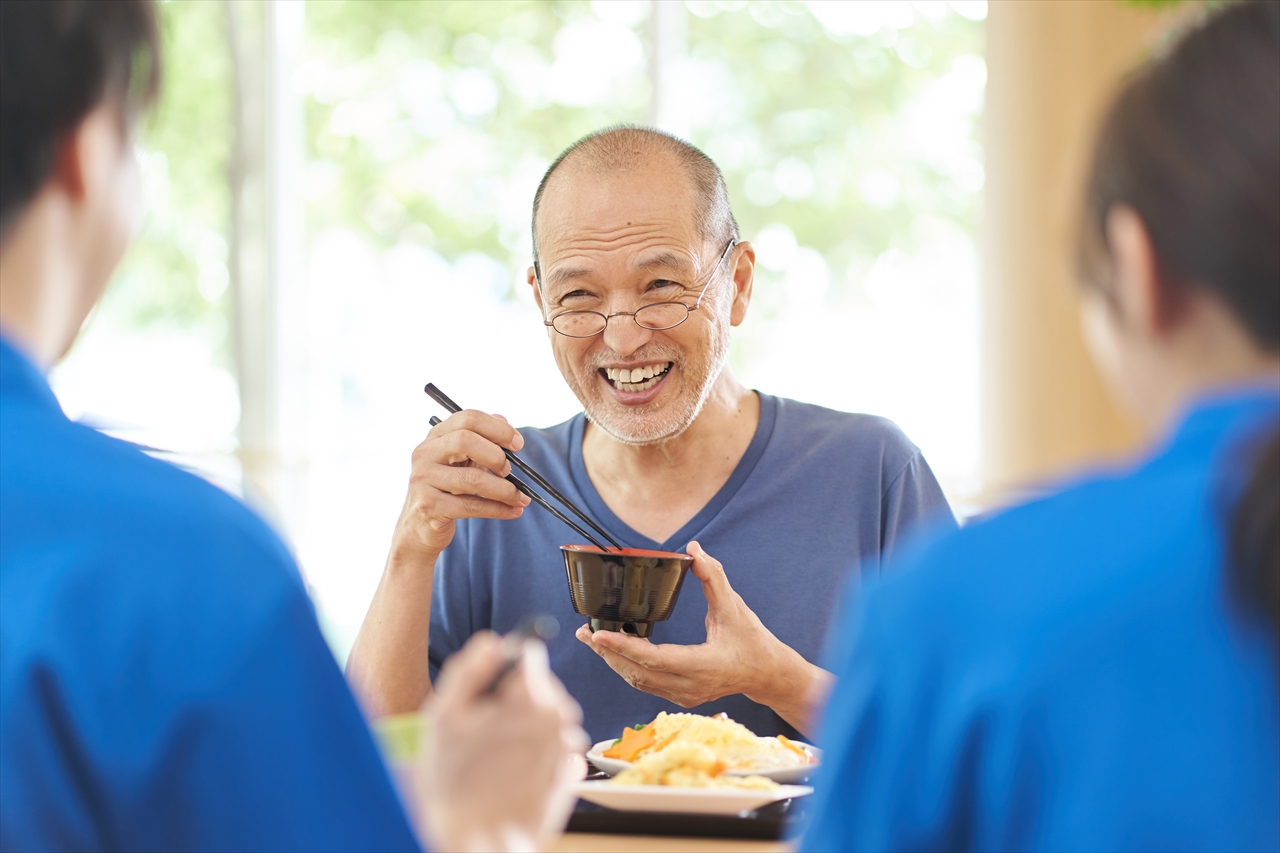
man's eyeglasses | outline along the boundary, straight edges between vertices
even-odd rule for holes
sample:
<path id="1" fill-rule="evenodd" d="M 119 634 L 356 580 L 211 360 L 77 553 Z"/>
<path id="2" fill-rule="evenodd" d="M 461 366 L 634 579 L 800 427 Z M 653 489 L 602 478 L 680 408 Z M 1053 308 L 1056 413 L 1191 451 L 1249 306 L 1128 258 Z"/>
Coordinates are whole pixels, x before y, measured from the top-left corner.
<path id="1" fill-rule="evenodd" d="M 683 302 L 672 301 L 655 303 L 643 306 L 632 312 L 615 312 L 607 315 L 597 311 L 576 310 L 566 311 L 544 321 L 544 325 L 551 327 L 560 334 L 575 338 L 589 338 L 604 332 L 610 319 L 620 316 L 629 316 L 642 328 L 654 331 L 663 331 L 676 327 L 685 321 L 691 313 L 699 308 L 707 288 L 737 241 L 730 240 L 702 287 L 695 303 L 691 306 Z"/>

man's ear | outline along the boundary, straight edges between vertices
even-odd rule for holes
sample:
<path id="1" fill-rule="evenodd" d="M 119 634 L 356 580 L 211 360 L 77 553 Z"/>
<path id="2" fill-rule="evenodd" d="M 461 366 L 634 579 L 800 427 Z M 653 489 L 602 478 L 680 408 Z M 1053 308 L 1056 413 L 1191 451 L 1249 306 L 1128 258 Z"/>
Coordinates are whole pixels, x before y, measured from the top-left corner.
<path id="1" fill-rule="evenodd" d="M 527 282 L 532 290 L 534 300 L 539 312 L 545 314 L 543 308 L 542 297 L 537 278 L 537 272 L 535 266 L 530 266 L 527 270 Z"/>
<path id="2" fill-rule="evenodd" d="M 1113 261 L 1114 276 L 1112 285 L 1121 321 L 1145 336 L 1163 335 L 1178 323 L 1184 306 L 1180 287 L 1169 278 L 1159 259 L 1147 228 L 1139 214 L 1130 205 L 1116 204 L 1109 210 L 1106 220 L 1106 237 Z"/>
<path id="3" fill-rule="evenodd" d="M 73 200 L 80 201 L 96 186 L 103 188 L 109 187 L 117 174 L 121 155 L 127 152 L 127 148 L 122 151 L 122 145 L 129 145 L 122 131 L 117 107 L 108 100 L 104 100 L 61 138 L 55 147 L 50 180 Z"/>
<path id="4" fill-rule="evenodd" d="M 86 119 L 66 133 L 56 145 L 54 155 L 50 180 L 73 199 L 80 200 L 86 195 L 94 140 L 94 128 L 87 117 Z"/>
<path id="5" fill-rule="evenodd" d="M 734 262 L 733 279 L 735 290 L 731 313 L 731 326 L 739 326 L 745 319 L 753 291 L 755 254 L 751 242 L 743 241 L 734 248 Z"/>

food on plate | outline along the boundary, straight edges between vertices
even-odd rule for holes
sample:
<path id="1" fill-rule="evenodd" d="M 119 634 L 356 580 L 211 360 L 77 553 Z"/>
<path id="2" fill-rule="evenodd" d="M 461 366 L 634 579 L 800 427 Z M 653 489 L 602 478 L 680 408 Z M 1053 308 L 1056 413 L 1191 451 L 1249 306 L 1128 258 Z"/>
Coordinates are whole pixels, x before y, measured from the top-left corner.
<path id="1" fill-rule="evenodd" d="M 651 723 L 626 730 L 602 756 L 632 762 L 630 766 L 612 778 L 616 784 L 631 784 L 776 789 L 777 783 L 762 776 L 737 774 L 767 771 L 812 764 L 815 760 L 803 746 L 783 737 L 760 737 L 722 713 L 712 717 L 683 713 L 670 714 L 661 711 Z"/>
<path id="2" fill-rule="evenodd" d="M 609 749 L 602 753 L 605 757 L 614 758 L 626 761 L 634 761 L 640 753 L 657 744 L 653 727 L 649 725 L 642 726 L 625 729 L 620 739 Z"/>
<path id="3" fill-rule="evenodd" d="M 759 775 L 738 776 L 725 774 L 726 766 L 711 747 L 688 742 L 672 743 L 662 750 L 643 756 L 629 767 L 613 777 L 612 782 L 622 785 L 655 785 L 710 788 L 776 789 L 779 783 Z"/>

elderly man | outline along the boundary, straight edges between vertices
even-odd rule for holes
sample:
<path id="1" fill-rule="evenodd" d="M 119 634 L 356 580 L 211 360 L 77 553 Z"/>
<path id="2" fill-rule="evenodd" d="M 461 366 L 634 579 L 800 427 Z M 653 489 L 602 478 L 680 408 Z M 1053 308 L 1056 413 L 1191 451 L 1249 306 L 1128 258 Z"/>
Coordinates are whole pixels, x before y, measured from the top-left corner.
<path id="1" fill-rule="evenodd" d="M 583 627 L 550 648 L 553 669 L 584 708 L 585 726 L 596 741 L 664 711 L 724 712 L 761 734 L 802 733 L 831 676 L 815 665 L 836 591 L 847 572 L 876 573 L 905 530 L 925 520 L 955 524 L 939 486 L 917 448 L 886 419 L 831 411 L 743 388 L 726 366 L 731 328 L 744 321 L 751 298 L 755 252 L 739 235 L 721 172 L 700 150 L 656 130 L 619 126 L 587 137 L 572 145 L 547 171 L 533 201 L 534 264 L 527 273 L 559 368 L 586 412 L 554 428 L 517 431 L 500 417 L 464 410 L 435 427 L 415 450 L 409 490 L 381 582 L 351 654 L 348 674 L 374 710 L 390 713 L 419 706 L 443 660 L 478 629 L 507 630 L 528 612 L 544 611 L 574 623 L 560 552 L 567 530 L 502 479 L 510 471 L 502 449 L 515 450 L 628 547 L 690 551 L 703 594 L 686 587 L 671 619 L 654 627 L 656 641 Z"/>

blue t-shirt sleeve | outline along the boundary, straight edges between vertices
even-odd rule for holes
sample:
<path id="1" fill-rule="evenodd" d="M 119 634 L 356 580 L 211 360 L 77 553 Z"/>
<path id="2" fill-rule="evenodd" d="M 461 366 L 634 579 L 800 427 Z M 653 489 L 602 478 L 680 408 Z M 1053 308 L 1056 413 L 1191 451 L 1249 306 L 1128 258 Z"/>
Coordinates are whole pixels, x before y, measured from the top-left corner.
<path id="1" fill-rule="evenodd" d="M 228 680 L 184 714 L 166 751 L 173 773 L 190 772 L 185 785 L 166 786 L 159 777 L 152 827 L 157 833 L 143 845 L 169 849 L 198 848 L 217 850 L 418 850 L 417 842 L 364 720 L 319 630 L 309 602 L 301 592 L 285 597 L 264 629 L 244 650 L 243 659 L 228 672 Z"/>
<path id="2" fill-rule="evenodd" d="M 274 538 L 245 524 L 194 523 L 185 513 L 142 531 L 135 517 L 118 525 L 126 533 L 92 551 L 73 541 L 37 554 L 20 554 L 6 573 L 2 744 L 0 849 L 416 850 L 416 840 L 361 713 L 319 631 L 314 612 L 290 559 Z M 12 612 L 11 592 L 28 612 Z M 204 522 L 220 505 L 203 504 Z"/>
<path id="3" fill-rule="evenodd" d="M 890 484 L 883 496 L 881 540 L 881 566 L 890 561 L 909 536 L 919 537 L 926 533 L 937 534 L 957 529 L 956 519 L 936 478 L 922 454 L 916 451 L 900 473 Z"/>

